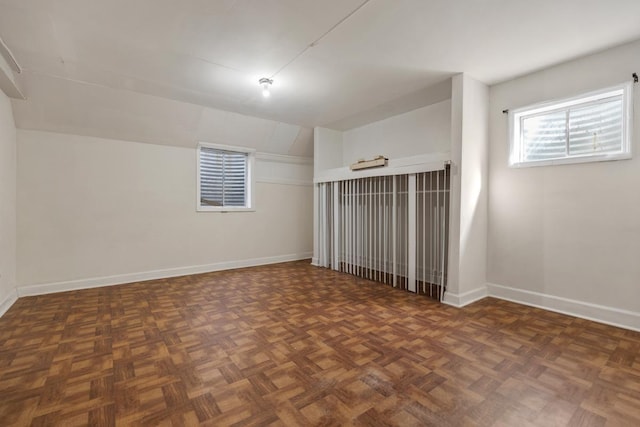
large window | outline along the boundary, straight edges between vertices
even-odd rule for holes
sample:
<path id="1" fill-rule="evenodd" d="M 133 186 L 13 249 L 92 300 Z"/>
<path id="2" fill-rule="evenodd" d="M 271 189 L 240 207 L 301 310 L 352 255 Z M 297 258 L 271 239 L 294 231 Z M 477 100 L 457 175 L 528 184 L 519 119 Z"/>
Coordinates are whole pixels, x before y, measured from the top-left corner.
<path id="1" fill-rule="evenodd" d="M 198 147 L 198 192 L 197 208 L 201 211 L 240 211 L 253 209 L 252 194 L 252 182 L 253 150 L 228 146 L 200 143 Z"/>
<path id="2" fill-rule="evenodd" d="M 626 159 L 631 157 L 631 124 L 632 84 L 621 85 L 572 98 L 520 108 L 509 113 L 510 127 L 510 165 L 516 167 L 594 161 Z"/>

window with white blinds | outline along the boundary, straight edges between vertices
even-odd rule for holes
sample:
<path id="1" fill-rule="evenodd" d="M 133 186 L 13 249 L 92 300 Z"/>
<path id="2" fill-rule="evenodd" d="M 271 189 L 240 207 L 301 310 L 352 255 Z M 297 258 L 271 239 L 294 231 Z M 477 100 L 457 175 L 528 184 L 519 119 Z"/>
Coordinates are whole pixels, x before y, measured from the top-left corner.
<path id="1" fill-rule="evenodd" d="M 631 89 L 630 84 L 586 94 L 578 97 L 518 109 L 510 113 L 511 142 L 510 165 L 517 167 L 579 162 L 623 159 L 631 157 L 630 129 Z"/>
<path id="2" fill-rule="evenodd" d="M 198 210 L 220 211 L 243 210 L 251 209 L 251 189 L 250 174 L 252 151 L 245 149 L 238 149 L 224 146 L 200 143 L 198 147 Z"/>

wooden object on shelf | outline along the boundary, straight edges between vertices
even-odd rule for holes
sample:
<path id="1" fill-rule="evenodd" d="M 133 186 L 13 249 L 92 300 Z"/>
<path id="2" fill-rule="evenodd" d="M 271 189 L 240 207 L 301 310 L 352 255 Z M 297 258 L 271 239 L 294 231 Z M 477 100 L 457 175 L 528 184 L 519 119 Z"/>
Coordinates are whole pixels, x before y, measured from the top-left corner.
<path id="1" fill-rule="evenodd" d="M 388 159 L 381 155 L 379 155 L 374 158 L 370 160 L 366 160 L 362 159 L 358 160 L 357 162 L 350 165 L 350 168 L 352 171 L 387 166 L 388 162 Z"/>

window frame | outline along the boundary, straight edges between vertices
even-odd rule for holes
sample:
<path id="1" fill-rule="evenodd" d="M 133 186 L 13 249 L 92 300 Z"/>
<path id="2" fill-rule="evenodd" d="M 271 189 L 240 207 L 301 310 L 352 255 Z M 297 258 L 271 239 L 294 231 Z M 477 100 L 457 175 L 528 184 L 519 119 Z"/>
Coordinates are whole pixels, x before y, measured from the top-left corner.
<path id="1" fill-rule="evenodd" d="M 196 151 L 196 210 L 199 212 L 218 212 L 222 213 L 233 212 L 253 212 L 256 210 L 254 201 L 255 185 L 255 149 L 244 147 L 205 142 L 199 142 Z M 245 206 L 213 206 L 201 204 L 201 174 L 200 155 L 202 147 L 231 152 L 247 154 L 247 169 L 245 181 Z"/>
<path id="2" fill-rule="evenodd" d="M 633 115 L 633 83 L 629 82 L 565 98 L 542 102 L 515 109 L 509 112 L 509 167 L 516 168 L 608 161 L 632 159 Z M 609 97 L 617 95 L 616 92 L 621 92 L 623 104 L 622 121 L 622 151 L 613 153 L 606 153 L 573 155 L 569 154 L 554 159 L 534 160 L 524 160 L 522 154 L 524 150 L 524 144 L 521 126 L 523 119 L 551 113 L 595 104 Z"/>

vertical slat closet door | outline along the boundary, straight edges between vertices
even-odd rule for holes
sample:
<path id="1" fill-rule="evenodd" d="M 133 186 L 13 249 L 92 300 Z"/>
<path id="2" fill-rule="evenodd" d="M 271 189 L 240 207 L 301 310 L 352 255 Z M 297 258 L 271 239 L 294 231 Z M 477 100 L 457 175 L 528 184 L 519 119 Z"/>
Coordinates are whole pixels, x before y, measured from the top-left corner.
<path id="1" fill-rule="evenodd" d="M 319 264 L 323 266 L 429 296 L 436 299 L 442 299 L 446 286 L 446 277 L 448 242 L 449 190 L 450 180 L 448 167 L 444 170 L 412 174 L 370 177 L 318 184 L 318 202 Z"/>

